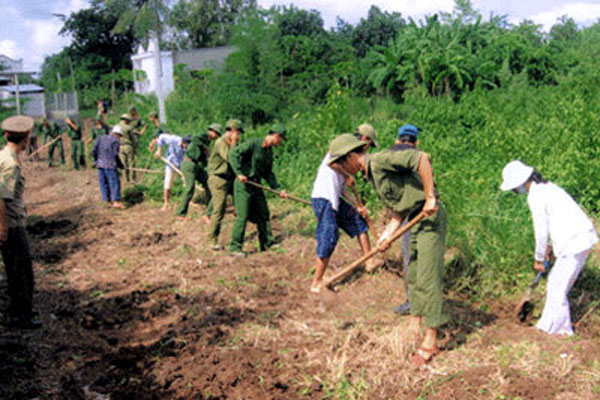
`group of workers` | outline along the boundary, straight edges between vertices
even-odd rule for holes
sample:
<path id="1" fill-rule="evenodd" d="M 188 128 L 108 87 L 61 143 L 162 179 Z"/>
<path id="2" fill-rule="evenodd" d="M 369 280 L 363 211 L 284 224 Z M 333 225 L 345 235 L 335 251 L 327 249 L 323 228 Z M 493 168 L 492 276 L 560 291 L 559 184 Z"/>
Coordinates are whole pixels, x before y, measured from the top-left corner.
<path id="1" fill-rule="evenodd" d="M 369 153 L 369 149 L 378 147 L 375 128 L 363 123 L 352 133 L 338 135 L 332 141 L 318 169 L 311 196 L 311 203 L 317 220 L 315 273 L 310 289 L 314 294 L 322 291 L 324 274 L 337 243 L 340 227 L 351 237 L 357 237 L 362 253 L 370 253 L 368 212 L 358 199 L 354 204 L 346 188 L 353 188 L 358 178 L 368 181 L 391 216 L 384 233 L 375 244 L 382 254 L 390 247 L 389 236 L 408 221 L 417 221 L 404 245 L 408 303 L 401 310 L 411 315 L 407 334 L 418 346 L 411 359 L 417 365 L 428 364 L 438 353 L 437 330 L 449 320 L 444 311 L 442 296 L 443 260 L 447 227 L 446 211 L 436 189 L 430 156 L 418 147 L 420 130 L 414 124 L 399 127 L 395 145 L 389 148 Z M 290 197 L 280 186 L 273 172 L 273 148 L 281 145 L 287 136 L 284 125 L 274 124 L 263 137 L 240 140 L 244 130 L 240 120 L 230 119 L 223 130 L 221 124 L 211 123 L 204 134 L 183 137 L 168 133 L 152 113 L 155 136 L 148 147 L 155 157 L 165 161 L 164 196 L 163 208 L 167 208 L 174 173 L 185 175 L 185 191 L 177 215 L 185 216 L 197 182 L 203 185 L 207 195 L 205 222 L 209 223 L 209 246 L 216 251 L 225 249 L 218 240 L 229 194 L 233 196 L 236 213 L 229 248 L 233 256 L 247 256 L 242 249 L 247 221 L 257 224 L 260 251 L 276 245 L 272 235 L 268 205 L 261 185 L 263 180 L 283 198 Z M 588 255 L 598 240 L 593 224 L 578 205 L 564 190 L 545 180 L 533 168 L 517 160 L 507 164 L 502 173 L 502 190 L 528 195 L 528 203 L 533 217 L 536 241 L 534 270 L 544 270 L 543 262 L 551 246 L 557 260 L 549 273 L 546 304 L 536 328 L 552 334 L 573 335 L 567 295 L 581 271 Z M 24 326 L 32 324 L 31 298 L 33 285 L 31 261 L 24 261 L 28 256 L 22 193 L 24 184 L 19 158 L 34 123 L 27 117 L 10 117 L 1 125 L 9 144 L 0 153 L 0 238 L 12 302 L 10 310 Z M 92 152 L 97 163 L 102 199 L 120 209 L 118 166 L 131 172 L 135 161 L 135 135 L 143 135 L 147 128 L 143 123 L 132 124 L 132 115 L 125 114 L 118 125 L 98 137 Z M 364 267 L 372 271 L 382 261 L 370 259 Z M 77 131 L 77 124 L 67 121 L 70 130 Z"/>

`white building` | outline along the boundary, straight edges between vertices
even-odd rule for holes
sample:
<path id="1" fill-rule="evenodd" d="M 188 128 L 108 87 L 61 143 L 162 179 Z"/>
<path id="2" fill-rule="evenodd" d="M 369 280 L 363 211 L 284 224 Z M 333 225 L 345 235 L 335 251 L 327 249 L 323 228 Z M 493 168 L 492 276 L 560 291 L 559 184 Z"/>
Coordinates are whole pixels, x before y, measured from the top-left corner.
<path id="1" fill-rule="evenodd" d="M 3 72 L 11 73 L 18 72 L 23 72 L 24 70 L 23 63 L 23 59 L 15 60 L 14 60 L 7 56 L 0 54 L 0 63 L 2 67 Z"/>
<path id="2" fill-rule="evenodd" d="M 39 117 L 46 116 L 45 101 L 45 91 L 43 87 L 33 84 L 23 84 L 18 86 L 19 98 L 24 101 L 22 112 L 23 115 L 27 115 L 33 117 Z M 4 86 L 0 86 L 0 98 L 4 107 L 16 107 L 16 101 L 17 87 L 13 85 L 6 85 Z"/>
<path id="3" fill-rule="evenodd" d="M 226 57 L 237 49 L 233 47 L 219 47 L 215 48 L 208 48 L 179 51 L 161 51 L 161 63 L 162 69 L 161 84 L 162 92 L 165 97 L 174 90 L 174 69 L 177 64 L 185 64 L 188 70 L 194 70 L 213 69 L 218 70 L 222 68 Z M 134 76 L 134 88 L 136 93 L 141 94 L 148 94 L 155 93 L 157 82 L 153 41 L 151 41 L 146 51 L 141 45 L 131 58 L 133 66 Z"/>

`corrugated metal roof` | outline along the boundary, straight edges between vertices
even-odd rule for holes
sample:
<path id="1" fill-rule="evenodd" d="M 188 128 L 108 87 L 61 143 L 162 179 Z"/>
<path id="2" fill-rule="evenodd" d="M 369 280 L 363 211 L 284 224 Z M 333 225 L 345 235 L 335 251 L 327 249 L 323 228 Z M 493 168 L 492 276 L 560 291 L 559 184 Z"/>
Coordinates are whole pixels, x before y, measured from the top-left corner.
<path id="1" fill-rule="evenodd" d="M 19 93 L 45 92 L 44 88 L 38 85 L 34 84 L 21 84 L 23 85 L 19 85 Z M 9 92 L 14 93 L 16 92 L 16 88 L 15 85 L 7 85 L 3 86 L 0 86 L 0 90 Z"/>

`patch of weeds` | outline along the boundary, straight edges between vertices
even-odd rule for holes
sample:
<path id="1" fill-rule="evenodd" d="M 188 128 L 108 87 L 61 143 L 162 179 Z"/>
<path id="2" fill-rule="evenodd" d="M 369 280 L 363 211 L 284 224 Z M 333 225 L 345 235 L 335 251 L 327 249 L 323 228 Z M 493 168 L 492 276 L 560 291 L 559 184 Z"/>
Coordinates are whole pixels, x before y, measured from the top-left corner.
<path id="1" fill-rule="evenodd" d="M 322 399 L 350 400 L 353 400 L 365 398 L 368 392 L 369 386 L 365 378 L 365 372 L 363 370 L 357 380 L 351 381 L 346 375 L 338 382 L 332 385 L 325 382 L 323 384 L 325 395 Z"/>
<path id="2" fill-rule="evenodd" d="M 193 252 L 193 248 L 190 246 L 186 244 L 183 244 L 179 246 L 176 251 L 176 256 L 179 257 L 184 257 L 189 255 Z"/>
<path id="3" fill-rule="evenodd" d="M 222 286 L 227 286 L 227 281 L 223 278 L 217 278 L 215 281 L 217 285 Z"/>
<path id="4" fill-rule="evenodd" d="M 105 294 L 105 291 L 101 290 L 95 290 L 91 292 L 89 296 L 91 298 L 104 298 Z"/>

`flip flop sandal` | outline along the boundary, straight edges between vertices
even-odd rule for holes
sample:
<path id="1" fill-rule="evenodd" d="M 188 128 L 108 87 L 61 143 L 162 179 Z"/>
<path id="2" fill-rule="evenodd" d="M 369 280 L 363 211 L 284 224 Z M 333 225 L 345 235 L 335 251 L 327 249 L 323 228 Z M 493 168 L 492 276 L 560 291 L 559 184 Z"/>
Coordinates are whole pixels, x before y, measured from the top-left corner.
<path id="1" fill-rule="evenodd" d="M 416 353 L 412 357 L 412 363 L 418 366 L 422 366 L 427 364 L 432 361 L 432 360 L 440 351 L 437 346 L 433 348 L 427 349 L 422 347 L 418 349 Z"/>

